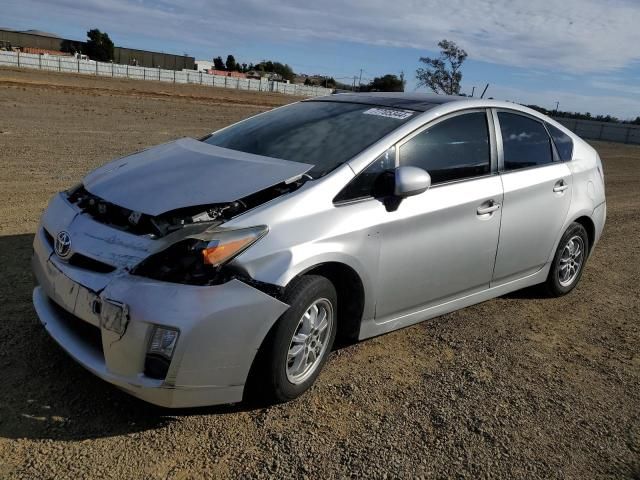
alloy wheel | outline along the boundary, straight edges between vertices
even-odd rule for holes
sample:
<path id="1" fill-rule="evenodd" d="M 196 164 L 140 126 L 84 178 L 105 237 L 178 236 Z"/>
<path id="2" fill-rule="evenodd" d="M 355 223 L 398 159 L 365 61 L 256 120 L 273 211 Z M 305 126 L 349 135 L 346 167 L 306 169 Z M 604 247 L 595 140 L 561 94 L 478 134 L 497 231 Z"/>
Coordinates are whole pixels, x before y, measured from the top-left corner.
<path id="1" fill-rule="evenodd" d="M 558 280 L 561 286 L 566 287 L 572 284 L 578 276 L 584 260 L 584 241 L 580 236 L 576 235 L 570 238 L 563 248 L 560 258 L 558 268 Z"/>
<path id="2" fill-rule="evenodd" d="M 333 327 L 333 308 L 331 302 L 324 297 L 313 302 L 307 309 L 300 319 L 292 337 L 287 355 L 286 374 L 289 381 L 294 384 L 304 383 L 318 368 L 326 351 Z"/>

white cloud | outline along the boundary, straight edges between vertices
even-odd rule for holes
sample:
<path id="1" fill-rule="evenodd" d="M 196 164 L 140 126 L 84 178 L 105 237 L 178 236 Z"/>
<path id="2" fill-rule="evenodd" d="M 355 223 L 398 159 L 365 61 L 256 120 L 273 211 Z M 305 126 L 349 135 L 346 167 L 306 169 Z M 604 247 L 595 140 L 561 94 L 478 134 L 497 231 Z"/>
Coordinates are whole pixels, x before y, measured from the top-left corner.
<path id="1" fill-rule="evenodd" d="M 445 38 L 455 41 L 468 51 L 469 58 L 501 65 L 523 67 L 527 70 L 513 73 L 514 78 L 525 76 L 539 85 L 552 85 L 556 80 L 588 79 L 575 89 L 592 92 L 602 92 L 602 97 L 551 88 L 543 91 L 528 92 L 508 86 L 492 85 L 487 95 L 527 103 L 534 103 L 551 108 L 560 100 L 560 109 L 617 115 L 624 118 L 635 118 L 640 110 L 640 88 L 628 79 L 615 77 L 618 69 L 640 65 L 640 0 L 452 0 L 350 0 L 328 0 L 310 3 L 292 0 L 101 0 L 6 0 L 3 9 L 3 23 L 17 22 L 31 28 L 47 30 L 50 23 L 85 29 L 93 26 L 108 31 L 118 44 L 118 37 L 145 39 L 148 49 L 158 40 L 174 45 L 173 52 L 214 51 L 220 45 L 266 41 L 289 43 L 304 41 L 348 41 L 364 44 L 415 48 L 425 53 L 434 50 L 438 41 Z"/>
<path id="2" fill-rule="evenodd" d="M 443 38 L 454 40 L 468 50 L 471 58 L 499 64 L 575 72 L 606 72 L 623 67 L 640 58 L 640 4 L 634 0 L 566 0 L 562 1 L 508 0 L 394 0 L 357 0 L 346 3 L 342 0 L 327 0 L 304 5 L 298 0 L 181 0 L 174 2 L 158 0 L 8 0 L 9 12 L 14 7 L 16 12 L 36 12 L 39 18 L 54 16 L 68 23 L 70 19 L 90 25 L 101 23 L 111 31 L 129 33 L 134 30 L 147 37 L 179 40 L 194 43 L 215 43 L 216 36 L 225 35 L 248 38 L 291 41 L 324 39 L 433 50 L 437 42 Z"/>
<path id="3" fill-rule="evenodd" d="M 614 91 L 635 96 L 636 98 L 640 98 L 640 87 L 637 83 L 633 84 L 626 83 L 623 79 L 602 77 L 604 78 L 595 78 L 589 83 L 592 87 L 608 91 Z"/>

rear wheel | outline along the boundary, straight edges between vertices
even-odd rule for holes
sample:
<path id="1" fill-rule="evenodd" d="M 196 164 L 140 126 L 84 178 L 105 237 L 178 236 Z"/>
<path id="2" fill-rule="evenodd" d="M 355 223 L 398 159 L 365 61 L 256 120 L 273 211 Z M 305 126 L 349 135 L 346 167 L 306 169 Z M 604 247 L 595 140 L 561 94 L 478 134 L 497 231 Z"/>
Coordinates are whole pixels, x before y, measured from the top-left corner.
<path id="1" fill-rule="evenodd" d="M 282 315 L 263 348 L 261 381 L 262 385 L 260 395 L 279 402 L 291 400 L 299 396 L 312 386 L 331 352 L 336 332 L 337 295 L 333 284 L 323 276 L 308 275 L 296 279 L 286 290 L 283 301 L 291 307 Z"/>
<path id="2" fill-rule="evenodd" d="M 561 296 L 571 291 L 578 283 L 585 265 L 589 248 L 589 242 L 588 235 L 584 227 L 578 223 L 572 223 L 566 231 L 560 241 L 550 270 L 545 284 L 546 288 L 550 295 L 555 296 Z"/>

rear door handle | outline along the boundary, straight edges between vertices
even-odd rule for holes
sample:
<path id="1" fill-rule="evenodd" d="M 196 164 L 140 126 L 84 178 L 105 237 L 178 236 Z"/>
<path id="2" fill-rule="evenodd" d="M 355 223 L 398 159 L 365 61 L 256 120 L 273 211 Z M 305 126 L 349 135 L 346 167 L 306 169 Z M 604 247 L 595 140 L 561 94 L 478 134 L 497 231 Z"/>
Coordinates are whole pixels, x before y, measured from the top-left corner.
<path id="1" fill-rule="evenodd" d="M 477 215 L 484 215 L 492 213 L 498 210 L 501 206 L 500 204 L 493 201 L 491 201 L 482 205 L 484 205 L 477 208 Z"/>
<path id="2" fill-rule="evenodd" d="M 562 192 L 568 189 L 570 187 L 563 181 L 565 180 L 560 180 L 560 181 L 556 183 L 553 189 L 553 191 L 557 193 Z"/>

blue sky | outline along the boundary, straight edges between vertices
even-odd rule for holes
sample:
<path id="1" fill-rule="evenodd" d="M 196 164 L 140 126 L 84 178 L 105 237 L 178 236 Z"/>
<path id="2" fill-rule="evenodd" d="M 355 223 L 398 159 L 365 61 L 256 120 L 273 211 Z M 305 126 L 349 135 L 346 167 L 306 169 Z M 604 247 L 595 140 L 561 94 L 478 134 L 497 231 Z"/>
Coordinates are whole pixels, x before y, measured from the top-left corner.
<path id="1" fill-rule="evenodd" d="M 469 57 L 463 68 L 462 90 L 468 94 L 475 85 L 477 92 L 490 82 L 487 96 L 553 108 L 558 100 L 562 109 L 633 118 L 640 115 L 640 0 L 448 0 L 367 0 L 308 2 L 297 0 L 134 0 L 5 0 L 2 10 L 1 27 L 50 31 L 69 38 L 83 39 L 87 30 L 94 27 L 107 31 L 117 45 L 192 55 L 201 60 L 233 53 L 238 61 L 250 63 L 270 59 L 289 63 L 297 72 L 327 74 L 348 82 L 363 69 L 363 81 L 382 74 L 405 72 L 408 91 L 416 88 L 415 74 L 419 57 L 436 54 L 437 42 L 444 38 L 454 41 L 467 50 Z"/>

